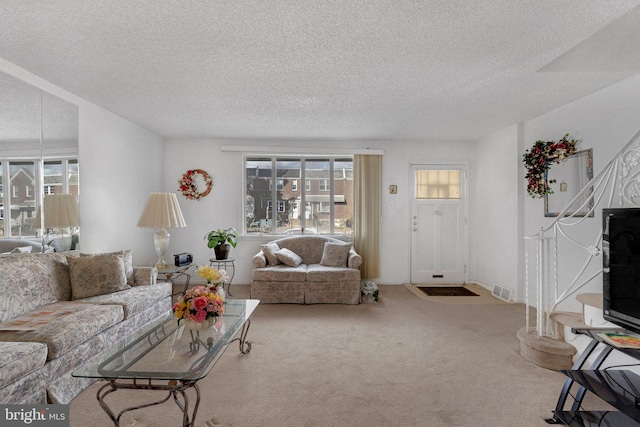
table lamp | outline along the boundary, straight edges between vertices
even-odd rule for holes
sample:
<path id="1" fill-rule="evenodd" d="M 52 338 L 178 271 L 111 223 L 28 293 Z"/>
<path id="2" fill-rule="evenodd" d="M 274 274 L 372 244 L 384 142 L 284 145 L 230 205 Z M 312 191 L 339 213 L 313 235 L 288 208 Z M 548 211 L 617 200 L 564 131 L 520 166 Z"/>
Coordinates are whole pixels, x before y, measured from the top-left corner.
<path id="1" fill-rule="evenodd" d="M 165 229 L 170 228 L 187 227 L 175 194 L 171 193 L 167 193 L 151 192 L 147 203 L 137 225 L 140 227 L 156 228 L 157 230 L 154 235 L 154 243 L 156 254 L 160 257 L 154 266 L 160 270 L 169 267 L 164 259 L 164 255 L 169 245 L 170 239 L 170 233 Z"/>
<path id="2" fill-rule="evenodd" d="M 79 212 L 78 203 L 74 195 L 70 194 L 54 194 L 52 195 L 46 195 L 43 200 L 44 228 L 57 228 L 61 229 L 61 238 L 55 238 L 53 242 L 57 252 L 69 251 L 72 243 L 72 235 L 65 236 L 64 229 L 71 227 L 77 227 L 80 225 L 79 220 Z M 39 210 L 33 223 L 39 228 L 41 220 Z"/>

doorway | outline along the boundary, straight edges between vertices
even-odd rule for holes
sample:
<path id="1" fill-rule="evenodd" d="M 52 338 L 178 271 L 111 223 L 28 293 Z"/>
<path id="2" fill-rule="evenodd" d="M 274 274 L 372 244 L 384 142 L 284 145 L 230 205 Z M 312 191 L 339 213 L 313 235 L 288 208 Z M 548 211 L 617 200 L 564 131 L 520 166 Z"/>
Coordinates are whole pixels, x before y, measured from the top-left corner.
<path id="1" fill-rule="evenodd" d="M 467 280 L 468 253 L 467 248 L 468 235 L 467 226 L 467 164 L 416 164 L 411 166 L 411 184 L 413 189 L 411 219 L 411 284 L 464 284 Z"/>

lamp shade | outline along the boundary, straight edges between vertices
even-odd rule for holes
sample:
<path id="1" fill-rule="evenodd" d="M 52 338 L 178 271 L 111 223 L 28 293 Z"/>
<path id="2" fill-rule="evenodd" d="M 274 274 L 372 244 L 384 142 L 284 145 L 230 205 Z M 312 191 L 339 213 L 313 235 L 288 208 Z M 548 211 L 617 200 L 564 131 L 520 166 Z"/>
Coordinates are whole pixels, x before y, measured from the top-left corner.
<path id="1" fill-rule="evenodd" d="M 138 222 L 138 227 L 163 228 L 170 228 L 187 227 L 179 205 L 176 195 L 172 193 L 164 193 L 154 192 L 149 195 L 147 203 Z"/>
<path id="2" fill-rule="evenodd" d="M 77 227 L 80 225 L 79 220 L 79 212 L 78 203 L 74 195 L 68 194 L 56 194 L 54 195 L 46 195 L 43 201 L 44 223 L 44 228 L 56 228 Z M 40 226 L 40 210 L 33 221 L 38 229 Z"/>

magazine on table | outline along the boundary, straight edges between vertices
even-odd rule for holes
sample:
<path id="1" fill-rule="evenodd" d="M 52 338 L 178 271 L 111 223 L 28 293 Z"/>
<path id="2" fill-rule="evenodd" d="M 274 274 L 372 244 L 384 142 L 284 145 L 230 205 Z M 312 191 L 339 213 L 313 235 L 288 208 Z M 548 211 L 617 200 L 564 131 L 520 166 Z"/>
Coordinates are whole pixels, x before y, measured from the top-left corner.
<path id="1" fill-rule="evenodd" d="M 627 333 L 615 332 L 606 332 L 600 334 L 603 340 L 615 347 L 621 348 L 640 349 L 640 335 Z"/>

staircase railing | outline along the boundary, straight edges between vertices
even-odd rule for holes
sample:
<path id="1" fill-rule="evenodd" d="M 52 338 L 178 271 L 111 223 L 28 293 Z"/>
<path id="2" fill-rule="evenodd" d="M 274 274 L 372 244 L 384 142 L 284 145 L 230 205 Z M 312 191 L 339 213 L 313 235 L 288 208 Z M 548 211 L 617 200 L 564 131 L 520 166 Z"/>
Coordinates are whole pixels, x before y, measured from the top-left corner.
<path id="1" fill-rule="evenodd" d="M 616 155 L 567 205 L 547 227 L 542 227 L 536 234 L 525 237 L 525 283 L 526 327 L 531 328 L 531 310 L 535 308 L 535 330 L 538 336 L 555 336 L 549 316 L 564 301 L 595 280 L 601 280 L 602 262 L 599 257 L 602 244 L 602 233 L 600 227 L 585 227 L 584 221 L 607 207 L 640 207 L 640 131 L 638 131 Z M 563 254 L 570 252 L 578 262 L 559 262 L 560 248 Z M 532 276 L 536 277 L 531 286 Z"/>

